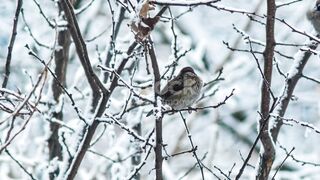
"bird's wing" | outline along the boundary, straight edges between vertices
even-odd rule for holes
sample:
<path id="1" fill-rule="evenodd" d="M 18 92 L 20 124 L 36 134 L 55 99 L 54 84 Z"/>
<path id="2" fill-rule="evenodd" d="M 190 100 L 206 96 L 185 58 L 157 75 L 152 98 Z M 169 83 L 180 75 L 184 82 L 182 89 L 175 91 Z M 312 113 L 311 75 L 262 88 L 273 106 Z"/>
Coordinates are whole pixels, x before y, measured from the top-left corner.
<path id="1" fill-rule="evenodd" d="M 172 86 L 174 91 L 179 91 L 183 89 L 183 83 L 177 83 Z"/>
<path id="2" fill-rule="evenodd" d="M 183 89 L 183 82 L 178 80 L 176 78 L 168 82 L 166 86 L 163 89 L 160 94 L 161 97 L 163 98 L 167 98 L 175 94 L 175 92 L 179 91 Z"/>

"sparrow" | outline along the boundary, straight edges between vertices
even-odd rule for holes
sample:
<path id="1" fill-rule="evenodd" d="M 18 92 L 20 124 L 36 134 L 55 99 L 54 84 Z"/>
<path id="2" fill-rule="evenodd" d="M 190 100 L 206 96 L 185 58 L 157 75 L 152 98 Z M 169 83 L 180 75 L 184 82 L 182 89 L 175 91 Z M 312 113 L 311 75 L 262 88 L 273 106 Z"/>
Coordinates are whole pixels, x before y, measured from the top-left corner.
<path id="1" fill-rule="evenodd" d="M 161 91 L 160 94 L 161 99 L 162 97 L 162 103 L 165 104 L 169 105 L 172 109 L 177 110 L 190 107 L 197 101 L 201 93 L 201 90 L 203 86 L 203 82 L 198 75 L 194 72 L 193 68 L 189 67 L 184 67 L 179 73 L 176 77 L 169 81 L 166 85 Z"/>
<path id="2" fill-rule="evenodd" d="M 308 11 L 307 12 L 307 17 L 309 21 L 310 21 L 317 32 L 318 33 L 320 33 L 320 0 L 317 0 L 315 4 L 314 8 Z"/>

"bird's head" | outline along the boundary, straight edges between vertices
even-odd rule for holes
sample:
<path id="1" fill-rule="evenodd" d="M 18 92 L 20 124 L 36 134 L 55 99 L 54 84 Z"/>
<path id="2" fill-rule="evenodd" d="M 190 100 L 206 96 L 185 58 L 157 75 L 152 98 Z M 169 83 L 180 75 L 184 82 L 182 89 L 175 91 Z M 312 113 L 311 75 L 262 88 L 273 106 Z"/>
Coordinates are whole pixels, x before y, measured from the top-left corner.
<path id="1" fill-rule="evenodd" d="M 195 82 L 198 77 L 194 71 L 192 67 L 185 67 L 182 69 L 181 70 L 178 76 L 180 76 L 186 84 L 184 85 L 192 84 Z"/>
<path id="2" fill-rule="evenodd" d="M 179 74 L 180 76 L 185 77 L 191 77 L 196 76 L 196 75 L 192 67 L 185 67 L 182 69 L 181 70 Z"/>
<path id="3" fill-rule="evenodd" d="M 316 11 L 320 12 L 320 0 L 317 0 L 315 6 Z"/>
<path id="4" fill-rule="evenodd" d="M 312 21 L 313 20 L 319 19 L 320 15 L 320 0 L 317 0 L 313 8 L 308 11 L 307 12 L 307 18 Z"/>

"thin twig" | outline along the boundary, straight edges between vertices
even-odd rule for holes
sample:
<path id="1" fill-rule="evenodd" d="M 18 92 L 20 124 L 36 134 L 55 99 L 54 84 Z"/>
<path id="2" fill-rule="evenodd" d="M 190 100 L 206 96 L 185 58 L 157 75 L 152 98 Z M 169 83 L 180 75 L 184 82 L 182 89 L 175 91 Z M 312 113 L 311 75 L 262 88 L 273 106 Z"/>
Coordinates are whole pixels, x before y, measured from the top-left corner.
<path id="1" fill-rule="evenodd" d="M 170 109 L 172 110 L 166 110 L 162 112 L 165 114 L 174 112 L 178 112 L 189 111 L 187 112 L 193 111 L 197 111 L 207 109 L 214 109 L 219 107 L 225 104 L 226 104 L 227 100 L 233 96 L 234 94 L 235 89 L 233 89 L 230 94 L 226 96 L 224 100 L 215 105 L 200 107 L 192 108 L 192 107 L 180 109 L 178 110 Z"/>
<path id="2" fill-rule="evenodd" d="M 203 168 L 202 163 L 198 157 L 198 156 L 196 152 L 197 147 L 195 146 L 194 145 L 191 135 L 191 134 L 187 125 L 186 120 L 182 114 L 183 113 L 179 112 L 184 124 L 185 128 L 186 131 L 188 136 L 191 147 L 193 150 L 192 152 L 195 158 L 200 169 L 201 175 L 203 180 L 205 179 L 204 176 Z"/>
<path id="3" fill-rule="evenodd" d="M 23 167 L 23 166 L 17 159 L 12 156 L 10 152 L 6 149 L 5 150 L 5 151 L 11 159 L 15 161 L 18 165 L 30 178 L 30 179 L 35 180 L 36 180 L 30 172 L 29 173 L 25 167 Z"/>
<path id="4" fill-rule="evenodd" d="M 274 180 L 276 175 L 280 169 L 283 165 L 284 163 L 293 151 L 295 148 L 294 146 L 290 151 L 291 152 L 287 153 L 286 157 L 284 159 L 281 163 L 279 167 L 277 169 L 272 178 L 272 180 Z"/>
<path id="5" fill-rule="evenodd" d="M 203 1 L 193 0 L 181 1 L 161 0 L 150 0 L 150 3 L 159 5 L 174 6 L 192 6 L 203 5 L 207 5 L 221 1 L 222 0 L 209 0 Z"/>
<path id="6" fill-rule="evenodd" d="M 12 32 L 10 42 L 8 48 L 7 59 L 6 57 L 5 72 L 4 79 L 2 84 L 2 88 L 6 88 L 10 74 L 11 62 L 13 46 L 14 46 L 15 40 L 17 33 L 17 27 L 20 11 L 21 13 L 22 3 L 23 5 L 23 0 L 18 0 L 14 18 L 13 23 Z"/>
<path id="7" fill-rule="evenodd" d="M 263 130 L 265 127 L 268 121 L 266 120 L 268 119 L 263 119 L 263 124 L 260 124 L 260 129 L 258 134 L 249 152 L 240 169 L 239 170 L 238 174 L 236 176 L 235 180 L 241 179 L 240 178 L 241 176 L 250 159 L 253 152 L 259 140 Z M 263 118 L 261 114 L 259 113 L 261 117 L 262 118 Z M 269 117 L 268 118 L 269 120 Z"/>
<path id="8" fill-rule="evenodd" d="M 33 0 L 36 5 L 38 8 L 40 12 L 40 13 L 44 19 L 45 19 L 48 24 L 52 29 L 55 28 L 55 25 L 51 22 L 50 21 L 48 17 L 47 18 L 44 12 L 43 12 L 41 7 L 38 1 L 37 3 L 37 0 Z"/>

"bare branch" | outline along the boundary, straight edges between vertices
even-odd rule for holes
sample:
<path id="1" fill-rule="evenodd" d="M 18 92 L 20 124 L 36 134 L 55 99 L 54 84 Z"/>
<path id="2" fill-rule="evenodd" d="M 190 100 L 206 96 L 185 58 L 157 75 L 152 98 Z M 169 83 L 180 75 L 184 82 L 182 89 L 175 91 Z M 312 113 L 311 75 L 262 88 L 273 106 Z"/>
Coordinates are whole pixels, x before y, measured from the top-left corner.
<path id="1" fill-rule="evenodd" d="M 307 165 L 318 167 L 320 167 L 320 164 L 316 163 L 303 161 L 298 159 L 291 154 L 289 154 L 289 152 L 286 148 L 279 144 L 279 147 L 284 150 L 286 154 L 292 158 L 292 160 L 302 165 L 302 166 Z"/>
<path id="2" fill-rule="evenodd" d="M 162 146 L 163 142 L 162 137 L 162 120 L 163 114 L 160 109 L 160 112 L 155 112 L 156 119 L 155 122 L 156 139 L 155 156 L 155 158 L 156 180 L 162 180 L 162 164 L 163 160 L 162 151 Z M 159 98 L 160 86 L 160 73 L 156 56 L 152 39 L 149 36 L 149 43 L 147 47 L 148 49 L 153 70 L 154 78 L 154 94 L 155 100 L 154 105 L 154 109 L 158 109 L 162 107 L 160 106 L 158 98 Z"/>
<path id="3" fill-rule="evenodd" d="M 13 23 L 12 32 L 10 42 L 8 48 L 7 59 L 6 57 L 5 72 L 4 79 L 2 84 L 2 88 L 6 88 L 10 74 L 11 62 L 13 46 L 14 46 L 15 40 L 17 33 L 17 27 L 20 11 L 21 13 L 22 3 L 23 5 L 23 0 L 18 0 L 14 18 Z"/>
<path id="4" fill-rule="evenodd" d="M 275 15 L 276 11 L 275 0 L 267 0 L 267 8 L 266 33 L 266 46 L 263 54 L 264 60 L 264 69 L 263 73 L 265 78 L 263 80 L 261 91 L 261 101 L 260 108 L 262 117 L 259 121 L 260 126 L 261 130 L 261 135 L 260 139 L 262 143 L 263 147 L 263 151 L 261 151 L 259 166 L 256 178 L 260 180 L 264 180 L 268 178 L 275 156 L 275 149 L 273 144 L 273 140 L 270 136 L 269 127 L 269 121 L 270 101 L 271 103 L 270 94 L 271 80 L 272 74 L 274 53 L 275 43 L 274 31 L 275 21 Z"/>
<path id="5" fill-rule="evenodd" d="M 282 3 L 276 6 L 276 8 L 279 8 L 284 6 L 288 6 L 295 3 L 303 1 L 304 0 L 292 0 L 294 1 L 286 2 L 287 3 Z"/>
<path id="6" fill-rule="evenodd" d="M 207 109 L 212 109 L 212 108 L 214 109 L 220 107 L 222 105 L 226 104 L 227 100 L 233 96 L 235 94 L 233 94 L 235 90 L 236 89 L 233 89 L 230 94 L 225 97 L 224 100 L 215 105 L 202 107 L 191 108 L 190 106 L 190 108 L 186 108 L 177 110 L 171 109 L 173 110 L 166 110 L 162 112 L 165 114 L 175 112 L 181 112 L 186 111 L 190 112 L 191 111 L 195 111 Z"/>
<path id="7" fill-rule="evenodd" d="M 283 89 L 282 95 L 279 100 L 278 102 L 277 109 L 275 109 L 276 116 L 279 117 L 283 117 L 287 109 L 289 103 L 293 94 L 293 92 L 298 82 L 302 76 L 302 72 L 312 53 L 311 51 L 303 51 L 299 50 L 299 52 L 294 56 L 296 57 L 293 64 L 290 69 L 284 86 Z M 280 118 L 275 118 L 275 123 L 272 127 L 270 131 L 274 141 L 276 141 L 281 127 L 283 123 L 282 119 Z M 312 49 L 316 49 L 318 46 L 319 42 L 312 40 L 313 41 L 309 41 L 305 44 L 309 44 L 308 48 Z"/>
<path id="8" fill-rule="evenodd" d="M 77 22 L 72 6 L 70 2 L 66 0 L 60 0 L 61 6 L 65 13 L 65 16 L 68 22 L 68 28 L 69 30 L 76 47 L 77 53 L 84 70 L 88 81 L 93 92 L 92 110 L 93 112 L 96 106 L 97 106 L 98 102 L 101 97 L 101 93 L 106 94 L 107 90 L 97 76 L 93 71 L 89 58 L 87 50 L 86 45 L 81 34 L 80 29 Z"/>
<path id="9" fill-rule="evenodd" d="M 250 150 L 239 171 L 235 178 L 236 180 L 240 179 L 241 176 L 250 159 L 255 148 L 260 138 L 263 131 L 263 130 L 267 124 L 268 120 L 269 119 L 265 119 L 262 121 L 263 123 L 264 124 L 260 124 L 260 129 L 258 134 Z M 259 112 L 260 118 L 263 118 L 261 114 Z"/>
<path id="10" fill-rule="evenodd" d="M 316 42 L 320 43 L 320 41 L 319 37 L 317 37 L 307 33 L 307 32 L 300 30 L 294 27 L 287 22 L 283 19 L 282 19 L 275 17 L 274 17 L 276 20 L 284 24 L 292 30 L 292 31 L 307 37 L 311 39 L 312 40 L 316 41 Z"/>
<path id="11" fill-rule="evenodd" d="M 59 80 L 56 76 L 54 72 L 49 67 L 47 63 L 39 57 L 26 45 L 26 47 L 29 51 L 29 55 L 33 56 L 34 57 L 42 63 L 53 77 L 60 87 L 67 95 L 71 102 L 71 104 L 76 112 L 80 120 L 82 120 L 86 125 L 87 123 L 87 122 L 85 118 L 81 115 L 80 111 L 75 102 L 73 98 L 71 93 L 69 93 L 62 83 Z"/>
<path id="12" fill-rule="evenodd" d="M 135 167 L 133 171 L 126 179 L 130 180 L 135 178 L 138 174 L 141 169 L 146 163 L 146 161 L 151 153 L 151 151 L 153 148 L 154 147 L 150 146 L 147 152 L 143 161 L 136 167 Z"/>
<path id="13" fill-rule="evenodd" d="M 55 28 L 55 25 L 51 22 L 50 21 L 48 17 L 46 16 L 41 7 L 38 1 L 37 0 L 33 0 L 33 1 L 36 5 L 38 9 L 39 10 L 41 15 L 46 21 L 51 28 Z"/>
<path id="14" fill-rule="evenodd" d="M 207 5 L 221 1 L 222 0 L 193 0 L 179 1 L 163 0 L 150 0 L 150 3 L 159 5 L 176 6 L 192 6 L 203 5 Z"/>
<path id="15" fill-rule="evenodd" d="M 290 150 L 289 154 L 288 152 L 285 158 L 281 163 L 279 167 L 277 169 L 272 178 L 272 180 L 274 180 L 276 175 L 281 167 L 282 167 L 284 163 L 293 151 L 295 148 L 294 147 Z"/>
<path id="16" fill-rule="evenodd" d="M 7 148 L 10 144 L 26 127 L 29 122 L 30 122 L 31 118 L 36 110 L 37 109 L 33 109 L 31 113 L 27 119 L 24 122 L 21 127 L 14 135 L 10 136 L 11 134 L 11 132 L 14 127 L 13 125 L 15 120 L 16 113 L 19 112 L 26 103 L 31 96 L 38 87 L 40 86 L 40 93 L 36 101 L 35 106 L 37 106 L 41 98 L 41 96 L 44 86 L 46 82 L 47 77 L 47 73 L 46 69 L 42 71 L 39 77 L 37 82 L 30 92 L 28 96 L 25 99 L 23 103 L 21 103 L 11 115 L 13 118 L 11 124 L 12 122 L 12 124 L 7 134 L 5 143 L 0 147 L 0 154 L 1 154 L 3 150 Z M 43 82 L 41 86 L 40 85 L 40 84 L 43 79 Z"/>
<path id="17" fill-rule="evenodd" d="M 205 179 L 203 170 L 203 166 L 201 161 L 198 157 L 197 153 L 196 152 L 197 146 L 194 146 L 193 140 L 192 139 L 191 134 L 187 125 L 186 120 L 182 114 L 183 113 L 179 112 L 184 124 L 190 144 L 193 151 L 192 150 L 193 155 L 195 158 L 200 169 L 201 174 L 202 178 L 202 180 L 204 180 Z"/>
<path id="18" fill-rule="evenodd" d="M 15 161 L 22 170 L 28 175 L 30 179 L 35 180 L 36 180 L 33 175 L 29 172 L 27 170 L 16 158 L 14 158 L 8 150 L 9 149 L 5 149 L 5 151 L 11 159 Z"/>

